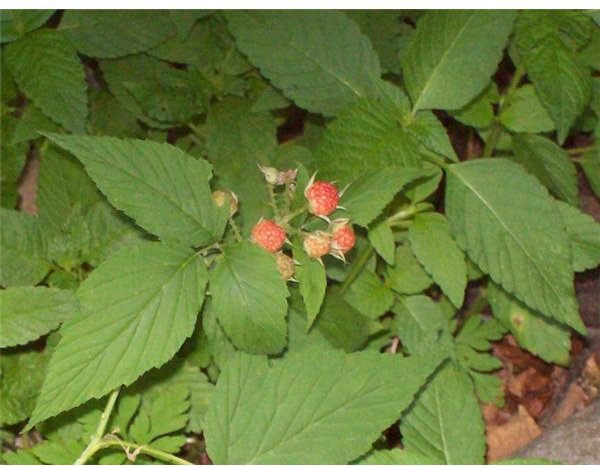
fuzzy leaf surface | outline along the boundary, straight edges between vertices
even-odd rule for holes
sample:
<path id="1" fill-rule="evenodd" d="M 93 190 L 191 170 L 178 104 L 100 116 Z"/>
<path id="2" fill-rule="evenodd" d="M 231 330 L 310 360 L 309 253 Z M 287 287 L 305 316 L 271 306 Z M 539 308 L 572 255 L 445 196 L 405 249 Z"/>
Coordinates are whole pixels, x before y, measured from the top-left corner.
<path id="1" fill-rule="evenodd" d="M 344 106 L 360 98 L 375 95 L 377 91 L 376 84 L 380 77 L 379 59 L 368 38 L 362 34 L 358 26 L 343 13 L 331 10 L 323 11 L 302 11 L 298 10 L 270 11 L 229 11 L 225 13 L 229 27 L 241 51 L 247 55 L 252 63 L 260 68 L 262 74 L 266 77 L 288 97 L 307 110 L 329 116 L 334 115 Z"/>
<path id="2" fill-rule="evenodd" d="M 191 334 L 204 299 L 204 291 L 207 281 L 207 272 L 203 260 L 190 249 L 182 246 L 157 243 L 145 243 L 120 250 L 97 267 L 76 292 L 83 310 L 74 314 L 61 328 L 62 337 L 52 357 L 43 389 L 28 427 L 57 414 L 75 407 L 92 398 L 99 398 L 118 386 L 131 384 L 143 373 L 168 361 Z"/>
<path id="3" fill-rule="evenodd" d="M 413 111 L 424 109 L 460 109 L 485 88 L 499 61 L 512 29 L 515 16 L 513 11 L 465 10 L 463 11 L 430 11 L 418 20 L 416 32 L 412 36 L 403 58 L 403 73 L 408 91 L 413 103 Z"/>
<path id="4" fill-rule="evenodd" d="M 411 402 L 415 394 L 441 359 L 436 354 L 420 357 L 404 358 L 368 352 L 346 354 L 340 351 L 311 350 L 294 353 L 269 368 L 266 359 L 239 354 L 232 358 L 219 380 L 207 417 L 205 433 L 209 455 L 218 464 L 282 464 L 345 463 L 366 452 L 384 429 L 396 420 Z"/>
<path id="5" fill-rule="evenodd" d="M 141 227 L 165 240 L 176 242 L 189 246 L 203 246 L 215 241 L 222 235 L 227 218 L 213 202 L 209 184 L 212 175 L 210 163 L 192 158 L 173 145 L 132 139 L 119 139 L 111 137 L 81 137 L 50 134 L 49 138 L 60 146 L 74 154 L 83 164 L 92 179 L 113 205 L 134 219 Z"/>
<path id="6" fill-rule="evenodd" d="M 223 251 L 223 255 L 216 260 L 216 266 L 210 273 L 210 287 L 213 305 L 220 323 L 227 334 L 237 348 L 247 352 L 261 354 L 272 354 L 280 352 L 285 345 L 287 332 L 286 323 L 288 290 L 277 269 L 273 255 L 250 243 L 244 242 L 227 245 Z"/>
<path id="7" fill-rule="evenodd" d="M 466 251 L 472 261 L 504 288 L 541 313 L 571 326 L 579 331 L 584 331 L 574 294 L 570 247 L 563 220 L 554 201 L 534 177 L 528 174 L 517 163 L 501 159 L 483 159 L 449 166 L 446 190 L 446 210 L 452 234 L 461 248 Z"/>

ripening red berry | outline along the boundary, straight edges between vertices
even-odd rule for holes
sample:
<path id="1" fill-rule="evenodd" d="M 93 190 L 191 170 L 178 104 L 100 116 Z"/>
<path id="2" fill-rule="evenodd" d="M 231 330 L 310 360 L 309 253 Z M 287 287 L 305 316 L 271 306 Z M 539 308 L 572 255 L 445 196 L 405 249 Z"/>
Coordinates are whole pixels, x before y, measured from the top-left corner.
<path id="1" fill-rule="evenodd" d="M 346 253 L 354 247 L 356 240 L 355 234 L 351 226 L 346 223 L 344 223 L 338 226 L 334 226 L 332 234 L 332 250 L 338 251 L 342 254 Z"/>
<path id="2" fill-rule="evenodd" d="M 285 231 L 282 227 L 272 220 L 262 219 L 253 228 L 251 234 L 254 242 L 261 247 L 271 252 L 276 252 L 282 247 L 286 239 Z"/>
<path id="3" fill-rule="evenodd" d="M 309 204 L 309 211 L 313 214 L 319 216 L 326 216 L 332 213 L 337 208 L 339 200 L 339 195 L 337 187 L 330 182 L 320 181 L 314 181 L 308 185 L 305 191 L 305 196 Z"/>
<path id="4" fill-rule="evenodd" d="M 311 258 L 318 259 L 323 256 L 329 253 L 331 249 L 331 235 L 326 232 L 322 231 L 316 231 L 316 232 L 308 234 L 304 237 L 303 247 L 306 252 Z"/>

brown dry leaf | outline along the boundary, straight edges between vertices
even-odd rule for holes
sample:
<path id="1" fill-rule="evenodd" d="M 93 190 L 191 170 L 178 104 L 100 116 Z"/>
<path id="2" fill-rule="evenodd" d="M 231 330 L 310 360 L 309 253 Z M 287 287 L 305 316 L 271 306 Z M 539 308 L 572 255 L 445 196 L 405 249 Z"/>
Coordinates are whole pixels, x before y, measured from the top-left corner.
<path id="1" fill-rule="evenodd" d="M 540 435 L 542 431 L 535 421 L 524 406 L 520 405 L 518 409 L 518 414 L 511 419 L 505 424 L 497 426 L 487 426 L 488 461 L 490 462 L 499 460 L 508 456 L 515 452 L 527 444 Z"/>
<path id="2" fill-rule="evenodd" d="M 550 424 L 555 425 L 562 422 L 572 415 L 578 410 L 584 407 L 588 398 L 585 392 L 578 383 L 574 383 L 569 388 L 562 401 L 550 419 Z"/>

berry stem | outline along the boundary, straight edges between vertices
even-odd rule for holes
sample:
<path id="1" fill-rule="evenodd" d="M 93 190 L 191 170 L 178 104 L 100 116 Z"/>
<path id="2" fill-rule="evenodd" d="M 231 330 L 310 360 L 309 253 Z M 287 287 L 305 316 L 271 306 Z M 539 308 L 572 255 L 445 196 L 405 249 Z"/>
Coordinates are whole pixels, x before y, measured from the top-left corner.
<path id="1" fill-rule="evenodd" d="M 270 204 L 273 210 L 274 215 L 277 222 L 279 223 L 281 220 L 281 215 L 279 209 L 277 205 L 274 189 L 273 185 L 267 183 L 268 190 L 269 192 Z"/>
<path id="2" fill-rule="evenodd" d="M 363 269 L 366 263 L 369 259 L 373 251 L 372 245 L 368 244 L 357 259 L 352 265 L 352 267 L 343 282 L 340 288 L 340 293 L 342 294 L 346 292 L 346 291 L 356 278 Z"/>
<path id="3" fill-rule="evenodd" d="M 307 206 L 304 206 L 292 212 L 282 218 L 282 223 L 288 223 L 293 219 L 299 215 L 307 211 Z"/>
<path id="4" fill-rule="evenodd" d="M 242 242 L 242 238 L 239 227 L 237 225 L 235 221 L 231 216 L 230 218 L 229 216 L 228 223 L 231 228 L 233 232 L 237 242 Z"/>

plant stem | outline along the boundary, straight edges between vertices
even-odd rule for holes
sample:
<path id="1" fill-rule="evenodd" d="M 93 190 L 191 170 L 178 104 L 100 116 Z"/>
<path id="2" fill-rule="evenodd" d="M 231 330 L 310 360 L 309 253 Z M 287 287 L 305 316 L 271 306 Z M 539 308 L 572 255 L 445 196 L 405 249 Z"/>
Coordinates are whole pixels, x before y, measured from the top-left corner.
<path id="1" fill-rule="evenodd" d="M 505 103 L 507 99 L 515 90 L 526 72 L 523 66 L 519 66 L 515 71 L 507 91 L 500 98 L 498 105 L 498 109 L 493 121 L 491 130 L 486 139 L 484 151 L 482 154 L 482 158 L 490 157 L 497 144 L 502 131 L 502 126 L 500 120 Z"/>
<path id="2" fill-rule="evenodd" d="M 100 442 L 100 449 L 109 447 L 118 446 L 128 449 L 131 449 L 163 461 L 170 464 L 188 465 L 193 464 L 183 459 L 173 455 L 151 447 L 149 446 L 136 444 L 118 439 L 108 439 Z"/>
<path id="3" fill-rule="evenodd" d="M 99 448 L 109 419 L 119 393 L 119 387 L 111 392 L 104 410 L 100 418 L 96 431 L 92 436 L 90 442 L 74 464 L 79 465 L 85 464 L 90 458 Z"/>
<path id="4" fill-rule="evenodd" d="M 596 150 L 596 145 L 592 145 L 590 146 L 575 148 L 566 150 L 571 155 L 578 155 L 583 154 Z"/>
<path id="5" fill-rule="evenodd" d="M 234 233 L 237 242 L 242 242 L 242 238 L 239 227 L 237 225 L 234 219 L 230 216 L 228 220 L 228 223 Z"/>
<path id="6" fill-rule="evenodd" d="M 282 218 L 282 222 L 284 223 L 288 223 L 289 222 L 297 216 L 307 211 L 307 207 L 305 206 L 296 210 L 289 213 L 289 214 Z"/>
<path id="7" fill-rule="evenodd" d="M 270 203 L 272 207 L 274 213 L 275 219 L 279 222 L 281 219 L 280 212 L 276 201 L 275 194 L 273 186 L 269 183 L 267 183 L 267 185 L 269 193 Z"/>
<path id="8" fill-rule="evenodd" d="M 340 293 L 344 293 L 353 282 L 361 271 L 366 263 L 370 257 L 373 250 L 372 245 L 368 244 L 361 254 L 353 264 L 351 269 L 346 277 L 343 282 L 340 288 Z"/>
<path id="9" fill-rule="evenodd" d="M 412 204 L 396 213 L 388 218 L 386 222 L 390 225 L 395 225 L 399 221 L 405 220 L 409 218 L 422 211 L 429 210 L 432 206 L 427 203 L 420 203 L 416 204 Z"/>

